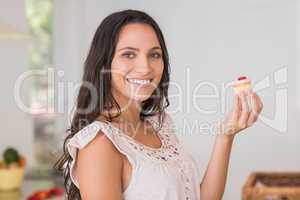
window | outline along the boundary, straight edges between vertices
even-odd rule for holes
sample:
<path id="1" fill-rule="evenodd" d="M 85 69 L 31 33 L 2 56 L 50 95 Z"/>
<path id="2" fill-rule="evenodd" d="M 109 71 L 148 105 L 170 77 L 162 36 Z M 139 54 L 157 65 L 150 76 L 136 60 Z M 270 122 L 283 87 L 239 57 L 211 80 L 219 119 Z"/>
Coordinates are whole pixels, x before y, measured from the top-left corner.
<path id="1" fill-rule="evenodd" d="M 30 68 L 35 72 L 44 72 L 43 75 L 34 73 L 32 77 L 32 84 L 30 92 L 30 105 L 33 117 L 34 135 L 34 147 L 35 157 L 38 165 L 37 167 L 41 169 L 50 169 L 55 159 L 54 153 L 57 148 L 56 144 L 58 144 L 55 132 L 55 120 L 53 112 L 54 108 L 50 107 L 49 101 L 53 101 L 54 98 L 53 87 L 48 81 L 47 74 L 48 68 L 52 66 L 53 61 L 52 40 L 52 30 L 53 8 L 53 0 L 26 0 L 26 13 L 31 37 L 30 60 Z"/>

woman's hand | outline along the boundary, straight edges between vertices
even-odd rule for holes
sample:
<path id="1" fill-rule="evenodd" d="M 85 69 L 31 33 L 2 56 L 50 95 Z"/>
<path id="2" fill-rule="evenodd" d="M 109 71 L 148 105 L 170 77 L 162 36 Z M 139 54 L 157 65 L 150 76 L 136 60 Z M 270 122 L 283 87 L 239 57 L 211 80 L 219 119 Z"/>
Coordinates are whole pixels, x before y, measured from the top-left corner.
<path id="1" fill-rule="evenodd" d="M 236 134 L 245 129 L 253 125 L 257 120 L 259 115 L 262 110 L 263 106 L 262 102 L 258 95 L 254 92 L 250 91 L 244 92 L 246 91 L 242 91 L 235 95 L 234 101 L 234 105 L 232 110 L 225 119 L 225 120 L 220 123 L 218 128 L 219 132 L 217 133 L 228 138 L 233 138 Z M 252 105 L 249 109 L 249 106 L 247 102 L 247 96 L 250 97 L 250 104 Z"/>

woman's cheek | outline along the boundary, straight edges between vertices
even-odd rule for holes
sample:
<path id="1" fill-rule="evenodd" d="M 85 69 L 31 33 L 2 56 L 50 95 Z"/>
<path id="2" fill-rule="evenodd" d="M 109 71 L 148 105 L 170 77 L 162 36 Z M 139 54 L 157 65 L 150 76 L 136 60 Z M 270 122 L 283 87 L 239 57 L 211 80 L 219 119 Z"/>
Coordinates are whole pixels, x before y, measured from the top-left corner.
<path id="1" fill-rule="evenodd" d="M 164 68 L 164 66 L 163 62 L 161 62 L 155 66 L 159 66 L 154 69 L 156 69 L 156 73 L 155 73 L 159 80 L 159 82 L 162 77 L 163 72 Z"/>
<path id="2" fill-rule="evenodd" d="M 131 70 L 132 66 L 134 66 L 134 63 L 130 62 L 132 61 L 125 60 L 121 60 L 123 61 L 118 62 L 118 69 L 124 74 L 129 71 Z"/>
<path id="3" fill-rule="evenodd" d="M 112 68 L 115 73 L 119 76 L 126 76 L 127 72 L 131 70 L 130 69 L 132 65 L 132 64 L 129 63 L 131 62 L 124 60 L 126 59 L 117 59 L 117 61 L 116 59 Z"/>

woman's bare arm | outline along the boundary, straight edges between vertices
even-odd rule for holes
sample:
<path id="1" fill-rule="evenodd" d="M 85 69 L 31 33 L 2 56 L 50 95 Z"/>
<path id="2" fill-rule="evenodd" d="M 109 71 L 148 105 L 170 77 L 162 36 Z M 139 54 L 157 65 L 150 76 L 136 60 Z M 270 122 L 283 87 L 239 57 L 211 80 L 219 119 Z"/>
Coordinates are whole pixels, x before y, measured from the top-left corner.
<path id="1" fill-rule="evenodd" d="M 122 171 L 122 159 L 120 155 L 110 140 L 100 131 L 95 138 L 85 147 L 78 152 L 77 161 L 76 166 L 77 164 L 77 174 L 80 187 L 80 193 L 83 200 L 98 200 L 102 199 L 109 200 L 122 200 L 122 187 L 121 183 Z"/>
<path id="2" fill-rule="evenodd" d="M 201 200 L 221 200 L 224 192 L 227 176 L 229 162 L 230 158 L 230 154 L 233 141 L 233 139 L 228 139 L 221 136 L 217 136 L 214 146 L 212 154 L 206 171 L 202 182 L 200 187 L 201 189 Z"/>
<path id="3" fill-rule="evenodd" d="M 235 135 L 245 129 L 253 125 L 256 121 L 263 107 L 263 105 L 259 97 L 255 93 L 251 92 L 247 93 L 243 92 L 235 96 L 233 111 L 228 115 L 225 121 L 221 123 L 218 134 L 216 138 L 212 154 L 206 171 L 202 182 L 200 186 L 201 196 L 201 200 L 221 200 L 225 189 L 226 182 L 231 149 Z M 248 107 L 246 95 L 249 95 L 251 98 L 252 110 Z"/>

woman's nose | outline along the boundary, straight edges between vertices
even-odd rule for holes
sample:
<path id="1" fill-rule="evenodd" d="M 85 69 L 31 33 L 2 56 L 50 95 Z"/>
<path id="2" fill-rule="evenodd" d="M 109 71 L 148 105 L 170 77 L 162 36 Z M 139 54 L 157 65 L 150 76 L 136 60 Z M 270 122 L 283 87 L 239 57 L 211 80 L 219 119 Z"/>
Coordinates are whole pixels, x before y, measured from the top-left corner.
<path id="1" fill-rule="evenodd" d="M 135 67 L 136 71 L 143 72 L 149 72 L 151 69 L 149 61 L 147 57 L 148 56 L 140 56 L 137 60 L 136 65 Z"/>

